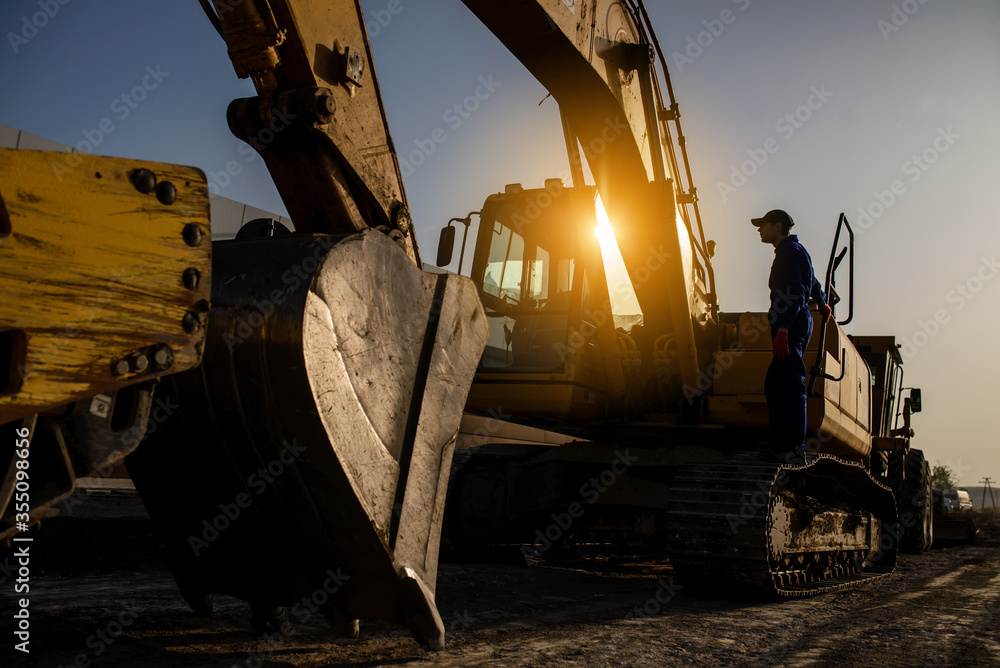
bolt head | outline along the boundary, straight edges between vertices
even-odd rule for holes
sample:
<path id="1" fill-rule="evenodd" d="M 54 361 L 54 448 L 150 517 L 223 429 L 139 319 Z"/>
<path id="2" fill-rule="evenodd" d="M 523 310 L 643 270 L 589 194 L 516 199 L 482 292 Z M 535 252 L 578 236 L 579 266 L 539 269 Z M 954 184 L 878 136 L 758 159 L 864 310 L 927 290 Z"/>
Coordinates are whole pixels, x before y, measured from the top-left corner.
<path id="1" fill-rule="evenodd" d="M 153 362 L 158 369 L 165 369 L 172 365 L 173 357 L 172 350 L 167 345 L 158 346 L 153 354 Z"/>
<path id="2" fill-rule="evenodd" d="M 192 311 L 187 311 L 182 319 L 182 327 L 186 333 L 191 334 L 195 333 L 200 327 L 200 322 L 196 313 Z"/>
<path id="3" fill-rule="evenodd" d="M 396 221 L 398 229 L 405 235 L 409 233 L 411 228 L 411 220 L 408 211 L 404 208 L 399 214 Z"/>
<path id="4" fill-rule="evenodd" d="M 183 285 L 190 290 L 195 290 L 199 287 L 200 281 L 200 272 L 195 268 L 192 267 L 185 270 L 182 277 Z"/>
<path id="5" fill-rule="evenodd" d="M 131 358 L 131 369 L 136 372 L 144 372 L 149 366 L 149 360 L 144 354 L 140 353 Z"/>
<path id="6" fill-rule="evenodd" d="M 155 175 L 149 170 L 144 168 L 140 168 L 133 173 L 133 184 L 138 191 L 144 194 L 149 194 L 154 190 L 157 180 Z"/>
<path id="7" fill-rule="evenodd" d="M 201 245 L 203 237 L 202 231 L 199 225 L 195 223 L 188 223 L 183 229 L 183 237 L 188 246 L 197 247 Z"/>
<path id="8" fill-rule="evenodd" d="M 112 366 L 112 372 L 114 376 L 118 377 L 123 376 L 128 373 L 129 369 L 129 364 L 125 359 L 121 359 L 113 361 Z"/>
<path id="9" fill-rule="evenodd" d="M 320 111 L 326 115 L 333 115 L 335 111 L 335 103 L 332 95 L 322 95 L 320 98 L 320 102 L 319 107 Z"/>
<path id="10" fill-rule="evenodd" d="M 177 200 L 177 189 L 170 181 L 164 181 L 157 184 L 155 189 L 157 198 L 163 205 L 171 205 Z"/>

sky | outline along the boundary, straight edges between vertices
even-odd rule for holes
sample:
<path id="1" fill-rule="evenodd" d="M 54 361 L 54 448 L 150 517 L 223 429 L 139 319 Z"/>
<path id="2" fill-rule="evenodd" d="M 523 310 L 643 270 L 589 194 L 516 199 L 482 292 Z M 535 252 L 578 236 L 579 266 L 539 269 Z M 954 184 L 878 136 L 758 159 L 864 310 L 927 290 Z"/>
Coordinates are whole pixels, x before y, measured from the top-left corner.
<path id="1" fill-rule="evenodd" d="M 923 389 L 924 413 L 914 416 L 915 444 L 933 463 L 949 465 L 963 484 L 976 485 L 985 475 L 1000 480 L 1000 460 L 991 397 L 1000 395 L 1000 358 L 994 342 L 1000 331 L 1000 203 L 993 190 L 1000 181 L 1000 2 L 934 0 L 667 0 L 647 4 L 670 67 L 708 238 L 719 242 L 714 262 L 722 311 L 766 311 L 771 248 L 761 245 L 749 219 L 775 207 L 789 211 L 819 273 L 824 272 L 838 216 L 844 211 L 857 230 L 855 317 L 846 332 L 861 335 L 894 334 L 904 346 L 906 385 Z M 226 128 L 225 111 L 230 100 L 255 94 L 249 81 L 236 79 L 222 42 L 195 0 L 99 1 L 5 0 L 0 7 L 0 123 L 73 146 L 89 140 L 95 153 L 193 165 L 204 170 L 215 193 L 284 215 L 285 209 L 260 158 L 246 152 Z M 410 170 L 404 166 L 404 182 L 424 261 L 434 258 L 438 232 L 447 220 L 479 209 L 487 196 L 516 181 L 532 188 L 568 170 L 556 103 L 458 0 L 362 0 L 368 31 L 392 134 L 400 155 L 411 154 L 440 127 L 447 137 Z M 485 78 L 492 92 L 456 128 L 447 111 L 473 94 Z M 240 173 L 224 173 L 234 159 Z"/>

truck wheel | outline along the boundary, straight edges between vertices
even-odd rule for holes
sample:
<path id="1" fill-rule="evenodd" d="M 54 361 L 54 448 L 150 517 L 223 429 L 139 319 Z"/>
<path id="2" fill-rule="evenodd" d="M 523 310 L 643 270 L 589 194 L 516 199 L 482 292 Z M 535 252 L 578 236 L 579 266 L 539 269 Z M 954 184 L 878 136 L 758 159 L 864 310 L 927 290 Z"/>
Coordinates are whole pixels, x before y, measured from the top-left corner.
<path id="1" fill-rule="evenodd" d="M 977 535 L 978 532 L 976 524 L 972 517 L 966 517 L 967 533 L 967 542 L 970 544 L 975 544 Z"/>
<path id="2" fill-rule="evenodd" d="M 871 454 L 870 465 L 872 475 L 876 477 L 888 478 L 889 470 L 889 461 L 892 453 L 885 451 L 876 451 Z"/>
<path id="3" fill-rule="evenodd" d="M 903 471 L 903 480 L 897 499 L 903 532 L 900 544 L 902 550 L 909 553 L 919 554 L 929 550 L 933 541 L 933 493 L 931 485 L 930 468 L 921 451 L 911 449 L 900 457 Z"/>
<path id="4" fill-rule="evenodd" d="M 891 488 L 897 499 L 897 506 L 901 505 L 899 501 L 902 494 L 902 486 L 904 477 L 905 461 L 905 453 L 898 451 L 886 453 L 885 468 L 883 474 L 886 484 Z M 903 511 L 900 507 L 900 515 Z"/>

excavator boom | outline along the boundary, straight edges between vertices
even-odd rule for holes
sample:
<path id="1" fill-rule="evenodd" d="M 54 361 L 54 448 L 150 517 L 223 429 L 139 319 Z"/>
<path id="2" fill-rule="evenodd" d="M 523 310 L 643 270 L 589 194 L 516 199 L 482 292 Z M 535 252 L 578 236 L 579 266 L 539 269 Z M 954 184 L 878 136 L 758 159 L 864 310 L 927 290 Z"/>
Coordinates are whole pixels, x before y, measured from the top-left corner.
<path id="1" fill-rule="evenodd" d="M 710 286 L 710 259 L 695 241 L 697 235 L 678 206 L 679 180 L 669 169 L 666 123 L 668 112 L 659 97 L 652 47 L 644 37 L 636 11 L 624 0 L 596 0 L 587 3 L 540 0 L 512 5 L 482 0 L 462 0 L 554 97 L 564 118 L 571 164 L 577 159 L 577 145 L 581 146 L 608 214 L 643 315 L 647 332 L 670 333 L 675 342 L 677 365 L 684 385 L 696 388 L 700 368 L 708 363 L 707 327 L 712 319 L 714 291 Z M 653 341 L 645 345 L 646 358 L 653 357 Z"/>
<path id="2" fill-rule="evenodd" d="M 370 228 L 385 228 L 419 267 L 420 261 L 395 152 L 386 117 L 359 4 L 351 0 L 312 2 L 300 0 L 261 0 L 233 3 L 227 0 L 215 0 L 217 16 L 211 16 L 226 41 L 236 74 L 253 79 L 259 97 L 234 101 L 227 111 L 231 131 L 261 153 L 298 231 L 320 233 L 345 233 Z"/>

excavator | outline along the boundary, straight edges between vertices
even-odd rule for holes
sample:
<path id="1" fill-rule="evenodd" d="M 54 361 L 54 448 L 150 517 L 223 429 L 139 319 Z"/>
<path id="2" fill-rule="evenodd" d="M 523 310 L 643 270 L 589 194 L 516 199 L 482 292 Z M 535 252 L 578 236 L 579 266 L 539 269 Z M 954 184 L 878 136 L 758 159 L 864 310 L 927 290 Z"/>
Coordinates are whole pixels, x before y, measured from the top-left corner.
<path id="1" fill-rule="evenodd" d="M 0 540 L 30 540 L 24 532 L 54 514 L 79 477 L 123 459 L 161 537 L 180 592 L 196 613 L 211 614 L 215 594 L 247 600 L 257 631 L 280 631 L 303 610 L 318 611 L 341 635 L 357 636 L 361 617 L 399 622 L 426 648 L 444 647 L 444 626 L 434 601 L 440 540 L 446 514 L 449 541 L 465 549 L 515 544 L 536 557 L 547 549 L 535 536 L 577 550 L 656 553 L 693 580 L 710 578 L 785 595 L 809 594 L 890 573 L 904 522 L 892 486 L 917 480 L 927 467 L 909 446 L 909 415 L 919 409 L 918 396 L 907 399 L 903 429 L 890 420 L 900 396 L 899 356 L 890 338 L 851 341 L 833 322 L 818 327 L 809 425 L 821 454 L 805 466 L 764 461 L 755 453 L 763 412 L 762 379 L 767 357 L 762 314 L 720 314 L 695 188 L 684 189 L 669 125 L 673 123 L 690 184 L 678 106 L 663 104 L 655 62 L 664 60 L 642 3 L 629 0 L 463 1 L 551 93 L 561 110 L 573 185 L 550 179 L 541 190 L 510 186 L 483 206 L 470 277 L 423 271 L 359 4 L 345 0 L 201 0 L 240 77 L 252 79 L 258 95 L 229 104 L 228 127 L 263 157 L 295 226 L 247 225 L 234 240 L 210 243 L 207 182 L 201 170 L 131 159 L 74 156 L 53 184 L 50 153 L 0 150 L 0 283 L 11 296 L 0 307 L 0 411 L 5 469 L 0 495 Z M 641 311 L 641 323 L 620 329 L 594 225 L 605 208 Z M 452 456 L 466 429 L 501 407 L 505 419 L 482 444 L 461 450 L 452 474 Z M 584 183 L 583 157 L 597 186 Z"/>
<path id="2" fill-rule="evenodd" d="M 848 316 L 836 322 L 815 316 L 814 336 L 805 353 L 814 360 L 808 384 L 808 461 L 777 463 L 766 452 L 767 409 L 762 387 L 772 348 L 767 313 L 720 313 L 711 260 L 715 244 L 705 238 L 676 102 L 662 52 L 642 2 L 576 3 L 524 3 L 520 12 L 498 3 L 465 3 L 559 102 L 573 186 L 554 178 L 535 190 L 512 184 L 487 198 L 481 210 L 449 222 L 440 235 L 438 265 L 450 264 L 458 222 L 469 231 L 473 214 L 479 217 L 470 273 L 483 302 L 490 333 L 467 403 L 466 442 L 456 457 L 448 503 L 448 540 L 461 551 L 517 547 L 528 560 L 572 557 L 667 560 L 687 583 L 781 596 L 816 594 L 885 576 L 892 571 L 898 549 L 925 552 L 933 537 L 929 470 L 921 451 L 910 448 L 910 415 L 920 410 L 919 389 L 902 399 L 902 359 L 892 337 L 849 337 L 841 327 L 853 319 L 854 232 L 841 213 L 826 274 L 826 291 L 837 305 L 836 272 L 849 253 Z M 640 313 L 623 311 L 622 281 L 609 280 L 617 249 Z M 516 427 L 483 428 L 488 414 L 507 414 Z M 606 226 L 612 229 L 618 249 L 597 240 Z M 597 187 L 584 184 L 584 157 Z M 671 104 L 664 104 L 657 60 Z"/>

